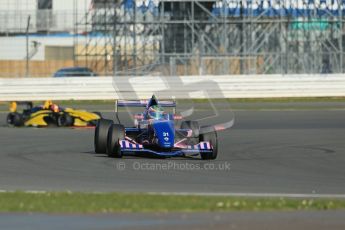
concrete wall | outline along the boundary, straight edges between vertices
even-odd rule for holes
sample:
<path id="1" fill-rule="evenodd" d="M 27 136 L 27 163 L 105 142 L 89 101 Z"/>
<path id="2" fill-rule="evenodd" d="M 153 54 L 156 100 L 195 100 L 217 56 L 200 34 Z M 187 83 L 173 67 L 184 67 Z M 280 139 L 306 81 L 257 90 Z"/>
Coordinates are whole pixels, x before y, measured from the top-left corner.
<path id="1" fill-rule="evenodd" d="M 49 98 L 53 100 L 84 100 L 145 99 L 150 98 L 153 92 L 159 98 L 171 99 L 174 95 L 176 99 L 185 98 L 263 98 L 286 97 L 345 97 L 345 75 L 263 75 L 259 76 L 255 75 L 234 76 L 230 75 L 218 76 L 211 76 L 159 77 L 142 76 L 138 77 L 104 77 L 48 78 L 44 78 L 0 79 L 0 101 L 20 101 L 45 100 Z"/>

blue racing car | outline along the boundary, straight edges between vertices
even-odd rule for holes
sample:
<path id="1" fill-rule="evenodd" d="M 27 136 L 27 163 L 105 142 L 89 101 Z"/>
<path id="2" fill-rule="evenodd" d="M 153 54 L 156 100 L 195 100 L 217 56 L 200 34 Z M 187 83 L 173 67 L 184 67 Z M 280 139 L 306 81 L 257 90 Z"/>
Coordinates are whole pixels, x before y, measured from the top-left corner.
<path id="1" fill-rule="evenodd" d="M 115 106 L 115 111 L 118 123 L 114 124 L 113 120 L 102 119 L 98 121 L 95 131 L 94 140 L 95 153 L 107 153 L 109 157 L 121 158 L 124 154 L 132 154 L 139 155 L 148 154 L 161 157 L 187 156 L 195 156 L 200 155 L 203 160 L 211 160 L 216 159 L 218 150 L 217 133 L 215 128 L 201 129 L 197 121 L 182 121 L 180 126 L 176 121 L 182 119 L 181 116 L 176 115 L 176 102 L 172 101 L 163 101 L 159 102 L 153 94 L 152 99 L 145 101 L 116 101 Z M 134 127 L 125 127 L 120 122 L 118 115 L 118 107 L 145 107 L 144 112 L 134 115 Z M 168 107 L 173 108 L 173 113 L 167 113 L 162 109 Z M 206 132 L 200 130 L 207 130 Z"/>

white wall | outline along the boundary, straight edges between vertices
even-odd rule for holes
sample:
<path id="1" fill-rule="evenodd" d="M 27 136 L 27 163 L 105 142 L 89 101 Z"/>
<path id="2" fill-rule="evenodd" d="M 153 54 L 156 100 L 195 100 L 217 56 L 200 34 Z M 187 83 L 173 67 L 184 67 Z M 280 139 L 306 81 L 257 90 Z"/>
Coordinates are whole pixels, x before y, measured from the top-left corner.
<path id="1" fill-rule="evenodd" d="M 74 0 L 53 0 L 53 15 L 55 15 L 55 19 L 54 27 L 50 29 L 53 31 L 61 31 L 61 28 L 65 28 L 65 30 L 69 32 L 73 31 L 75 23 L 75 21 L 79 22 L 79 23 L 84 21 L 85 13 L 89 11 L 90 9 L 91 4 L 92 0 L 75 0 L 76 5 L 74 5 Z M 78 14 L 79 15 L 75 15 L 75 7 L 76 7 Z"/>
<path id="2" fill-rule="evenodd" d="M 23 37 L 0 37 L 0 60 L 25 60 L 26 54 L 26 39 L 23 35 Z M 30 50 L 32 50 L 31 41 L 36 41 L 41 43 L 38 52 L 31 60 L 45 60 L 45 51 L 44 46 L 73 46 L 73 37 L 66 37 L 68 38 L 60 37 L 36 37 L 32 36 L 34 37 L 30 37 Z"/>
<path id="3" fill-rule="evenodd" d="M 37 0 L 0 0 L 0 11 L 4 10 L 5 11 L 17 11 L 36 10 L 37 8 Z M 74 4 L 74 0 L 53 0 L 53 10 L 73 10 Z M 80 10 L 88 10 L 92 1 L 93 0 L 75 0 L 78 8 Z"/>
<path id="4" fill-rule="evenodd" d="M 37 0 L 0 0 L 0 32 L 20 32 L 25 31 L 28 15 L 33 15 L 33 13 L 37 7 Z M 32 16 L 31 24 L 33 29 L 35 28 L 36 18 Z"/>
<path id="5" fill-rule="evenodd" d="M 26 40 L 25 36 L 19 36 L 17 37 L 0 37 L 0 60 L 24 60 L 26 56 Z M 47 46 L 74 46 L 74 40 L 73 36 L 69 37 L 53 37 L 51 36 L 47 37 L 33 36 L 29 36 L 30 52 L 32 49 L 32 41 L 36 41 L 41 43 L 38 52 L 31 60 L 45 60 L 44 47 Z M 150 42 L 154 45 L 158 46 L 157 40 L 161 38 L 157 37 L 148 37 L 146 42 Z M 85 45 L 86 41 L 85 37 L 79 37 L 78 42 L 79 45 Z M 124 46 L 125 42 L 124 39 L 120 38 L 118 39 L 117 44 Z M 101 39 L 97 41 L 97 45 L 104 45 L 105 39 Z M 126 41 L 132 43 L 133 40 Z M 96 42 L 95 38 L 92 42 Z M 144 40 L 139 38 L 139 41 Z M 94 45 L 91 42 L 90 45 Z M 140 46 L 140 43 L 137 44 Z"/>
<path id="6" fill-rule="evenodd" d="M 0 11 L 20 11 L 35 10 L 37 7 L 37 0 L 0 0 Z"/>
<path id="7" fill-rule="evenodd" d="M 37 0 L 0 0 L 0 33 L 24 33 L 26 28 L 28 15 L 31 15 L 31 21 L 30 32 L 34 33 L 38 30 L 48 30 L 52 32 L 57 32 L 64 31 L 69 32 L 73 31 L 75 23 L 84 21 L 85 13 L 89 11 L 92 0 L 53 0 L 53 7 L 52 14 L 46 14 L 46 12 L 40 12 L 41 17 L 37 18 Z M 78 11 L 78 16 L 75 15 L 74 7 L 76 7 Z M 42 22 L 38 21 L 36 20 L 41 20 Z"/>
<path id="8" fill-rule="evenodd" d="M 62 10 L 73 10 L 74 8 L 74 0 L 53 0 L 53 10 L 59 11 Z M 85 11 L 89 10 L 92 0 L 75 0 L 76 2 L 76 6 L 78 9 L 78 11 Z"/>

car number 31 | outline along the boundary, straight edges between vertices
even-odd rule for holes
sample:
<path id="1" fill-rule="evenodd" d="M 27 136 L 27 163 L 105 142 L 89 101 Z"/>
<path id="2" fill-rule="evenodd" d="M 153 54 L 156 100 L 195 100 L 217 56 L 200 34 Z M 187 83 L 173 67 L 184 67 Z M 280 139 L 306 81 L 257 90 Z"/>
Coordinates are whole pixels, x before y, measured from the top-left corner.
<path id="1" fill-rule="evenodd" d="M 169 133 L 167 132 L 163 132 L 163 136 L 165 141 L 168 142 L 169 140 Z"/>

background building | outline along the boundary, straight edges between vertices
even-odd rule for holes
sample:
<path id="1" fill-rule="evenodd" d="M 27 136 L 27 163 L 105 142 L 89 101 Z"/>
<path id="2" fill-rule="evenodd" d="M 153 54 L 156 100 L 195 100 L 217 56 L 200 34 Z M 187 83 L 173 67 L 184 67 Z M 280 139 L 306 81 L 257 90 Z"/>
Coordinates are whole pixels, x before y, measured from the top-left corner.
<path id="1" fill-rule="evenodd" d="M 24 33 L 26 29 L 28 16 L 31 15 L 30 32 L 33 33 L 45 33 L 68 32 L 73 31 L 75 22 L 81 19 L 86 12 L 92 5 L 90 0 L 0 0 L 0 33 L 3 35 L 11 35 L 17 33 Z M 74 11 L 77 7 L 78 13 Z"/>
<path id="2" fill-rule="evenodd" d="M 344 73 L 344 26 L 345 2 L 337 0 L 188 0 L 73 0 L 0 0 L 0 33 L 4 36 L 0 42 L 0 59 L 21 60 L 27 56 L 24 36 L 28 15 L 31 15 L 30 31 L 30 59 L 45 64 L 50 62 L 52 67 L 44 69 L 53 69 L 61 65 L 80 65 L 89 67 L 102 75 L 137 75 L 150 74 L 173 75 L 236 74 Z"/>

